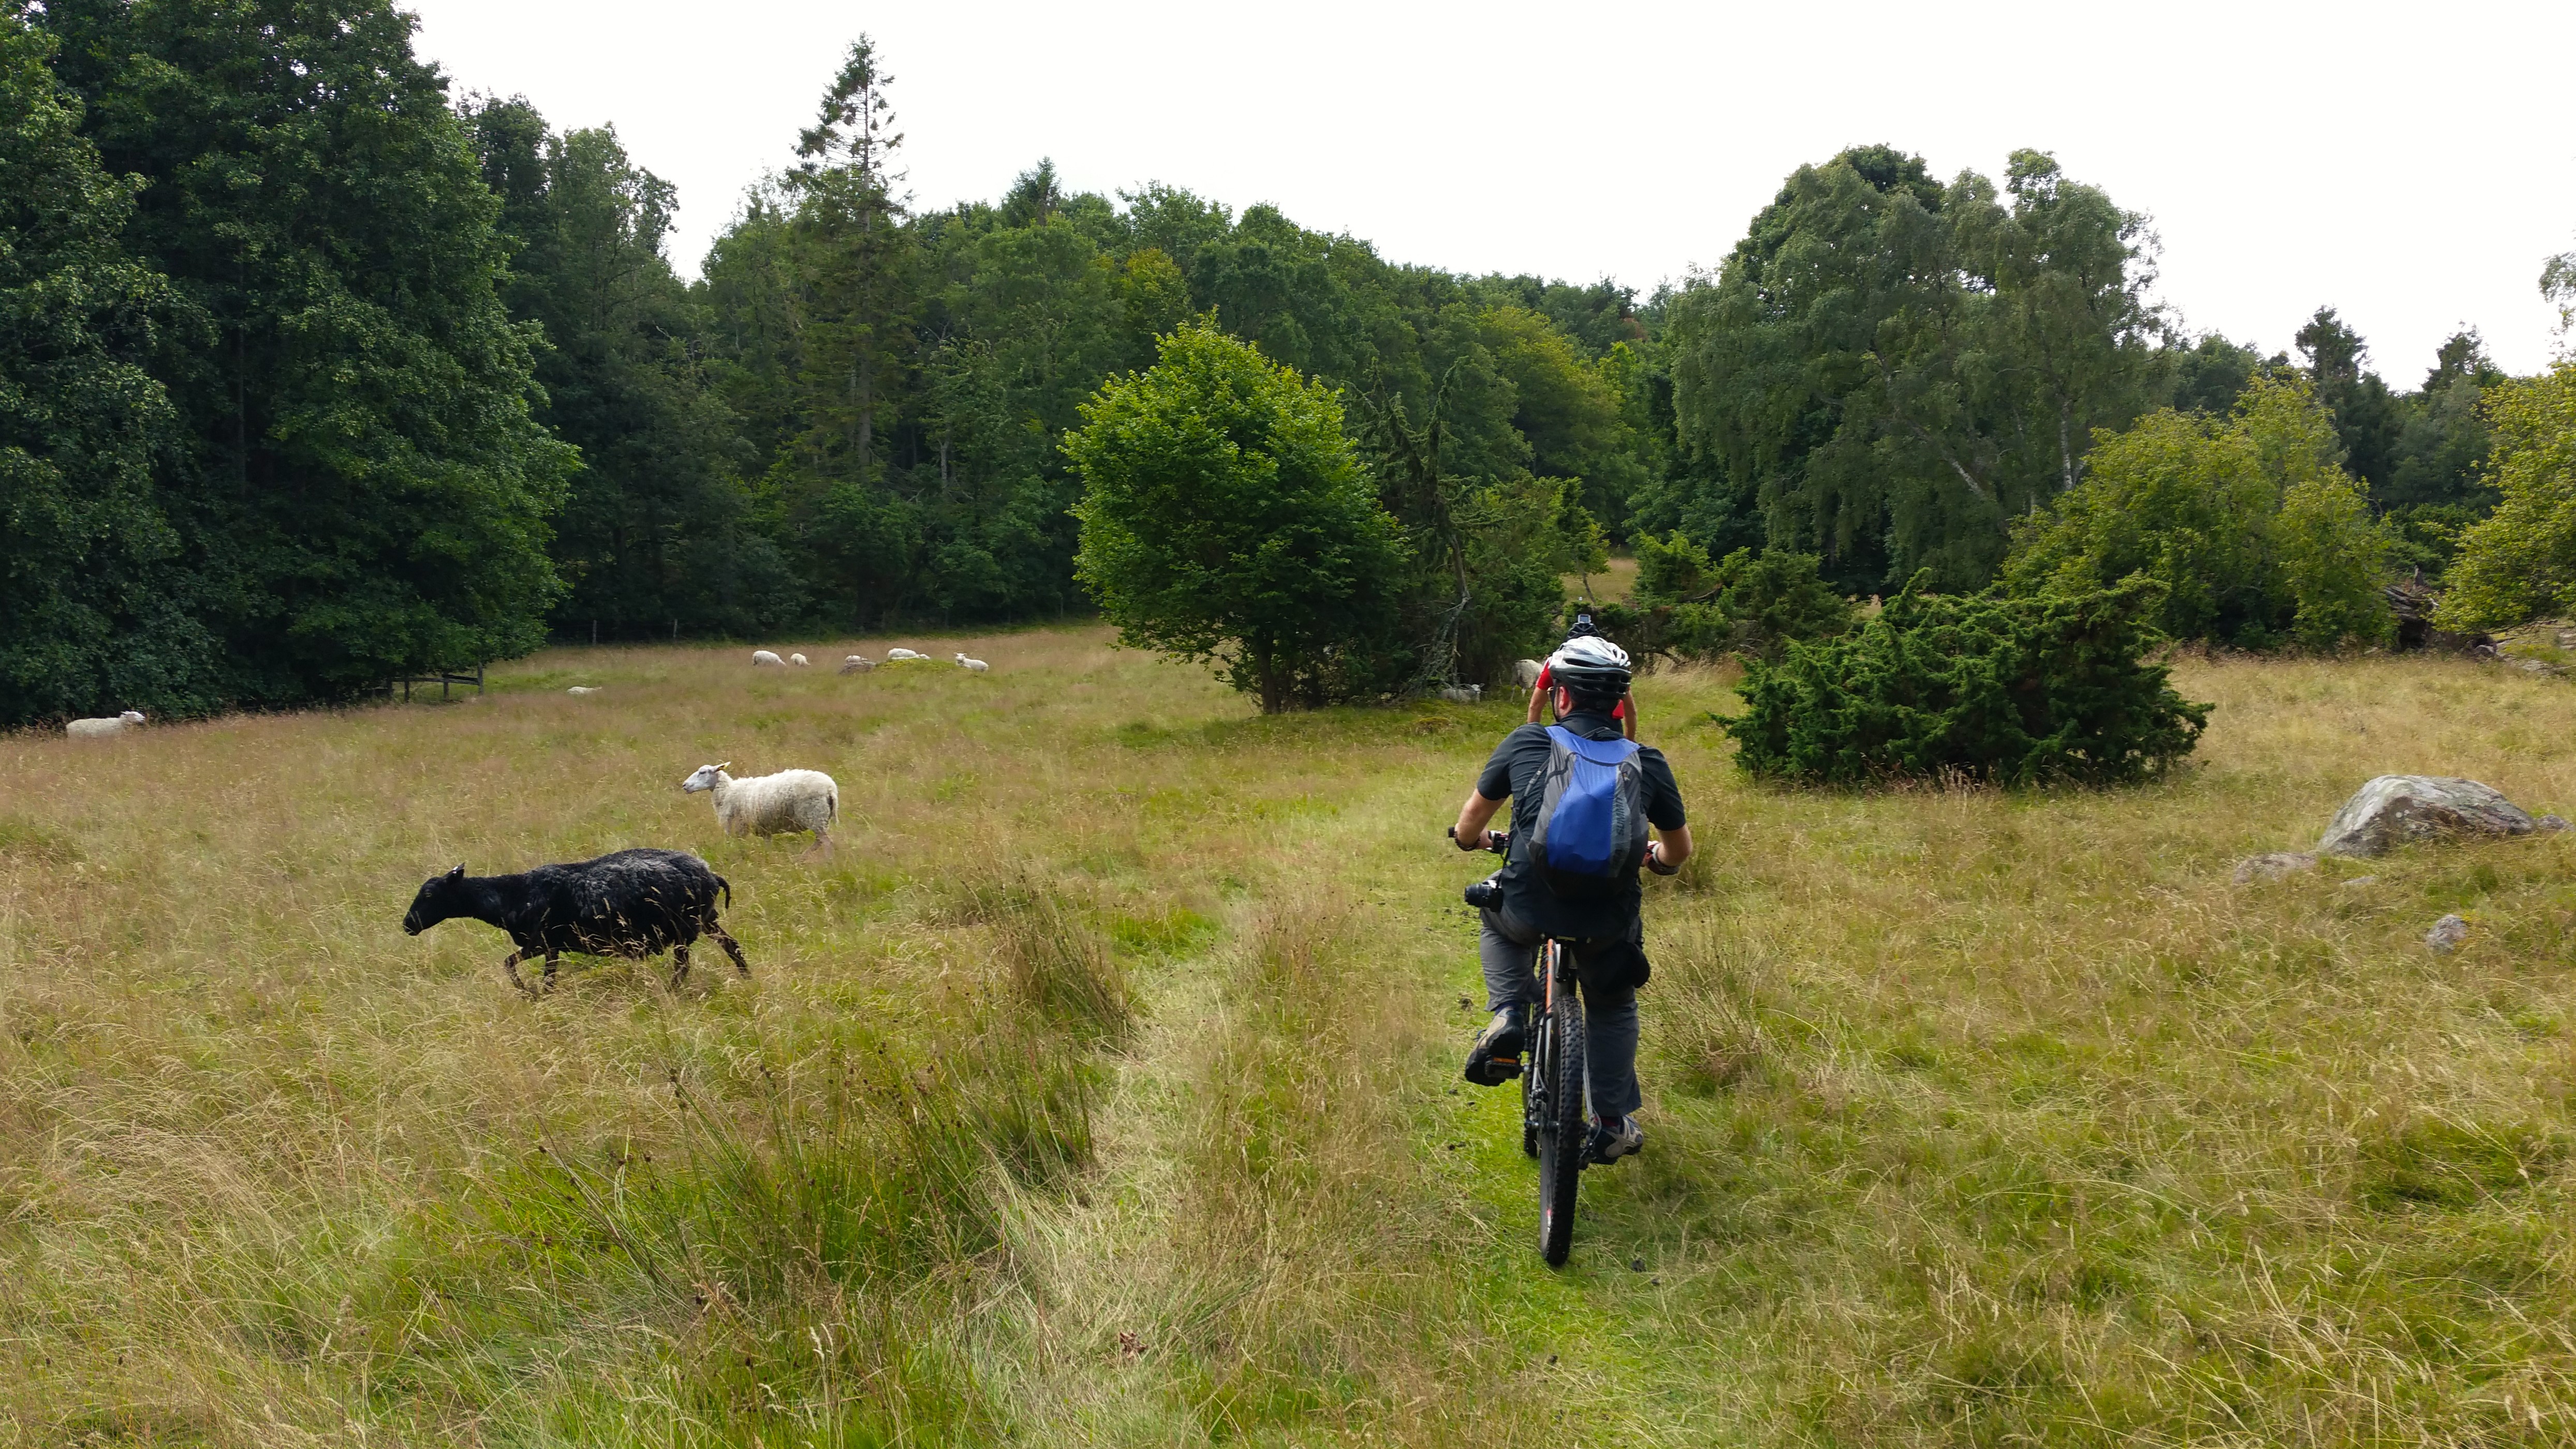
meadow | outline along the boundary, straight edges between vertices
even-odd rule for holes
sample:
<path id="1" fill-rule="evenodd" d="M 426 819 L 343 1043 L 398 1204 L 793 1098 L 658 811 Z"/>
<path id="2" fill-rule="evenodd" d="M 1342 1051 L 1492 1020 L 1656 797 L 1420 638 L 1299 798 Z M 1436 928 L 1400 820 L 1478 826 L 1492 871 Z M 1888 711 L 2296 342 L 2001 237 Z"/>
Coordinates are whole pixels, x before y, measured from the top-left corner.
<path id="1" fill-rule="evenodd" d="M 1070 628 L 904 643 L 992 660 L 988 677 L 944 667 L 753 672 L 746 648 L 559 649 L 498 670 L 486 698 L 180 724 L 109 742 L 0 736 L 0 1445 L 2561 1444 L 2576 1438 L 2576 834 L 2420 849 L 2241 888 L 2228 875 L 2247 853 L 2308 847 L 2351 789 L 2384 771 L 2472 775 L 2535 811 L 2576 814 L 2576 687 L 2458 660 L 2183 660 L 2179 685 L 2218 708 L 2194 761 L 2150 786 L 2110 792 L 1812 794 L 1747 785 L 1705 715 L 1733 704 L 1723 671 L 1673 670 L 1640 682 L 1645 735 L 1674 757 L 1702 853 L 1648 896 L 1644 1157 L 1588 1176 L 1573 1262 L 1541 1267 L 1513 1095 L 1458 1082 L 1476 977 L 1463 885 L 1483 870 L 1439 838 L 1514 703 L 1259 716 L 1204 676 Z M 398 922 L 420 881 L 457 863 L 487 874 L 641 843 L 696 849 L 731 881 L 748 982 L 708 955 L 676 991 L 655 965 L 575 960 L 542 998 L 507 988 L 499 933 L 464 921 L 409 939 Z M 840 849 L 725 837 L 680 779 L 714 761 L 830 770 L 842 785 Z M 2455 955 L 2421 944 L 2446 910 L 2473 923 Z"/>

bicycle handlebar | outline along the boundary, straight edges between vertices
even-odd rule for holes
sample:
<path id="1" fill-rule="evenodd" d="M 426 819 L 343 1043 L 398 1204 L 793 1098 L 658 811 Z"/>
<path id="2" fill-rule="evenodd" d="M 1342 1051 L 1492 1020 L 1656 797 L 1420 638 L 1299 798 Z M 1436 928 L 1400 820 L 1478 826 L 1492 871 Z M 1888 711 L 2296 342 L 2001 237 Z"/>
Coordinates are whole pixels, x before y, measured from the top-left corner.
<path id="1" fill-rule="evenodd" d="M 1512 838 L 1510 832 L 1497 832 L 1488 830 L 1486 843 L 1479 848 L 1498 855 L 1508 855 Z M 1456 828 L 1453 824 L 1446 831 L 1447 838 L 1453 842 L 1457 839 Z"/>

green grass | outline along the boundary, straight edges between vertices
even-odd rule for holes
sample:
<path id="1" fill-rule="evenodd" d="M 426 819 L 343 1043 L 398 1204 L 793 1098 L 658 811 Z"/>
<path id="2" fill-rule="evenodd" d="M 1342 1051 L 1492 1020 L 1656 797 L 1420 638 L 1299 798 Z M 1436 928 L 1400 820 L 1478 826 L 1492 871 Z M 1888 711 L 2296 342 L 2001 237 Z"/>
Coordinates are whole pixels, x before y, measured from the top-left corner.
<path id="1" fill-rule="evenodd" d="M 1703 853 L 1649 896 L 1645 1157 L 1587 1177 L 1574 1261 L 1542 1268 L 1513 1095 L 1459 1084 L 1474 927 L 1455 891 L 1480 870 L 1437 839 L 1510 704 L 1256 717 L 1197 673 L 1108 648 L 1095 630 L 1039 630 L 955 643 L 995 670 L 751 671 L 744 650 L 560 650 L 497 673 L 488 699 L 169 727 L 110 742 L 0 738 L 0 1444 L 2535 1443 L 2575 1438 L 2576 839 L 2433 847 L 2238 890 L 2227 872 L 2245 853 L 2303 847 L 2362 778 L 2398 769 L 2481 777 L 2536 811 L 2576 807 L 2576 689 L 2439 660 L 2186 663 L 2184 692 L 2220 705 L 2196 761 L 2156 785 L 2110 793 L 1789 794 L 1744 785 L 1704 712 L 1732 706 L 1723 675 L 1685 671 L 1645 682 L 1645 732 L 1674 756 Z M 419 880 L 460 860 L 484 873 L 639 843 L 698 848 L 732 881 L 749 983 L 707 957 L 678 993 L 649 965 L 579 962 L 536 1002 L 502 984 L 498 933 L 461 921 L 406 939 L 397 922 Z M 841 849 L 722 838 L 687 771 L 728 758 L 738 774 L 823 767 L 842 784 Z M 2426 951 L 2424 928 L 2453 909 L 2473 923 L 2457 954 Z"/>

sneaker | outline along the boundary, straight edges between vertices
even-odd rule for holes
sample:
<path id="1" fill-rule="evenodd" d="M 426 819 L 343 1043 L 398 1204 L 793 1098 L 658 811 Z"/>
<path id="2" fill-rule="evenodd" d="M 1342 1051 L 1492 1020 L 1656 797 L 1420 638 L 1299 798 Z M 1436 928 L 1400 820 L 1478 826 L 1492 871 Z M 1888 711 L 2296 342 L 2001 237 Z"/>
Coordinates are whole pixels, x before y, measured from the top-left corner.
<path id="1" fill-rule="evenodd" d="M 1596 1118 L 1587 1145 L 1587 1160 L 1592 1163 L 1606 1165 L 1642 1150 L 1644 1135 L 1631 1116 L 1612 1119 Z"/>
<path id="2" fill-rule="evenodd" d="M 1465 1080 L 1480 1086 L 1497 1086 L 1519 1075 L 1526 1036 L 1522 1008 L 1510 1007 L 1495 1012 L 1490 1021 L 1471 1046 L 1464 1071 Z"/>

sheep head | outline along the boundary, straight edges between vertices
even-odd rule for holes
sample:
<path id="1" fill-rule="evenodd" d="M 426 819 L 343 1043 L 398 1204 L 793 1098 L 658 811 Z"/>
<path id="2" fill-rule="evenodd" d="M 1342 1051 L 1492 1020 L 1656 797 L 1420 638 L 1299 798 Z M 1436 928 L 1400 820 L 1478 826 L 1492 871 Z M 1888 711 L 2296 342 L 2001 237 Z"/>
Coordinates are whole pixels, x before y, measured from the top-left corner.
<path id="1" fill-rule="evenodd" d="M 139 711 L 127 710 L 120 713 L 119 718 L 122 723 L 129 725 L 140 725 L 145 723 L 145 716 Z"/>
<path id="2" fill-rule="evenodd" d="M 460 863 L 447 873 L 432 877 L 422 885 L 402 922 L 407 935 L 417 935 L 428 928 L 459 913 L 458 903 L 466 866 Z"/>
<path id="3" fill-rule="evenodd" d="M 697 793 L 713 789 L 730 765 L 731 761 L 702 766 L 682 782 L 680 788 L 686 793 Z"/>

